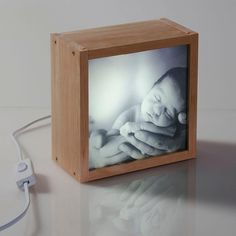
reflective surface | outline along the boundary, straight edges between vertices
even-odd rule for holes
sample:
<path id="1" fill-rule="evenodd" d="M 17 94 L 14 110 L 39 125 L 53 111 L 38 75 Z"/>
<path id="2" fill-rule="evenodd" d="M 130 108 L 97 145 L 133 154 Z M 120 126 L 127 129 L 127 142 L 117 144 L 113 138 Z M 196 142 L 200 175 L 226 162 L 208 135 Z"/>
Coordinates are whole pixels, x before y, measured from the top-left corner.
<path id="1" fill-rule="evenodd" d="M 31 130 L 20 137 L 24 150 L 25 155 L 32 159 L 38 178 L 37 184 L 31 191 L 32 204 L 25 218 L 13 227 L 0 234 L 5 236 L 12 235 L 26 236 L 33 235 L 75 235 L 84 236 L 91 235 L 100 236 L 133 235 L 137 236 L 168 235 L 219 235 L 230 236 L 236 235 L 236 186 L 235 182 L 236 176 L 236 113 L 204 112 L 199 114 L 198 135 L 198 155 L 197 159 L 114 177 L 92 182 L 88 184 L 80 184 L 66 173 L 50 159 L 50 126 L 45 122 L 41 128 Z M 0 146 L 1 153 L 0 162 L 0 222 L 3 222 L 16 213 L 23 207 L 23 194 L 15 187 L 13 167 L 16 161 L 16 151 L 8 135 L 12 130 L 32 120 L 50 112 L 46 110 L 13 109 L 1 109 Z"/>
<path id="2" fill-rule="evenodd" d="M 99 236 L 106 235 L 146 235 L 150 236 L 155 235 L 158 231 L 158 235 L 176 235 L 176 231 L 180 235 L 188 235 L 188 225 L 186 224 L 190 216 L 188 210 L 185 205 L 186 200 L 191 191 L 188 185 L 188 179 L 189 175 L 187 166 L 182 167 L 157 173 L 157 171 L 147 171 L 141 176 L 131 176 L 125 179 L 120 179 L 120 184 L 114 184 L 106 182 L 102 184 L 95 184 L 89 191 L 89 195 L 87 199 L 89 208 L 89 216 L 88 218 L 90 227 L 85 230 L 85 235 L 95 235 Z"/>

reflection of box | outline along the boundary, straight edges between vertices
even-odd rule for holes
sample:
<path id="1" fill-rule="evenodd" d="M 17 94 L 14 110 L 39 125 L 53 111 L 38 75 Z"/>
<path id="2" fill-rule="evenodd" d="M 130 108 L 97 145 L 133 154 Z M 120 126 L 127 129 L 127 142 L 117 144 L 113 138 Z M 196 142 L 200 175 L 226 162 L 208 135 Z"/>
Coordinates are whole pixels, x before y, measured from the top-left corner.
<path id="1" fill-rule="evenodd" d="M 114 26 L 56 34 L 51 35 L 52 62 L 52 156 L 61 166 L 79 181 L 83 182 L 143 169 L 196 157 L 196 112 L 197 90 L 197 60 L 198 34 L 184 27 L 166 19 L 150 21 Z M 181 45 L 186 45 L 188 49 L 187 54 L 188 79 L 187 96 L 186 100 L 187 106 L 187 149 L 170 153 L 169 151 L 163 155 L 136 160 L 129 162 L 118 163 L 114 165 L 107 165 L 101 168 L 89 169 L 89 88 L 88 84 L 89 78 L 89 60 L 114 56 L 117 55 L 124 55 L 158 49 L 165 48 L 169 48 Z M 126 92 L 129 93 L 129 87 Z"/>

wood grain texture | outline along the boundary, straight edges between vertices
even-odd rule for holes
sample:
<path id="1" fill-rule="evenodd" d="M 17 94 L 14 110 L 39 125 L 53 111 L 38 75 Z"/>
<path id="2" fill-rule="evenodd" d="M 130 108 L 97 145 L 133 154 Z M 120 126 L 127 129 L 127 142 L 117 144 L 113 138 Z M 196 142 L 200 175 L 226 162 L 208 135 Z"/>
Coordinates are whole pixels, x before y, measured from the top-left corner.
<path id="1" fill-rule="evenodd" d="M 81 145 L 82 140 L 81 135 L 82 127 L 84 127 L 85 114 L 83 117 L 84 119 L 81 119 L 81 108 L 85 107 L 80 105 L 84 102 L 81 99 L 81 88 L 84 86 L 83 80 L 79 79 L 84 72 L 80 64 L 84 64 L 84 55 L 88 53 L 81 48 L 80 48 L 61 40 L 60 35 L 54 34 L 51 37 L 52 59 L 52 151 L 53 159 L 57 161 L 63 168 L 78 179 L 80 179 L 80 174 L 81 162 L 79 157 L 85 153 L 80 153 L 83 149 Z M 80 86 L 82 82 L 83 86 Z"/>
<path id="2" fill-rule="evenodd" d="M 197 78 L 198 42 L 198 34 L 195 32 L 167 19 L 157 20 L 114 26 L 56 34 L 52 34 L 51 39 L 52 71 L 52 155 L 54 160 L 79 181 L 84 182 L 152 167 L 184 160 L 196 157 L 196 142 Z M 88 142 L 89 138 L 88 129 L 88 62 L 90 59 L 136 52 L 160 48 L 177 46 L 178 45 L 188 45 L 188 59 L 189 73 L 188 96 L 188 150 L 131 162 L 132 163 L 121 164 L 89 171 L 88 166 Z"/>
<path id="3" fill-rule="evenodd" d="M 181 38 L 186 39 L 186 35 L 195 34 L 195 32 L 190 30 L 171 21 L 163 18 L 163 19 L 126 24 L 104 27 L 99 28 L 76 31 L 65 33 L 61 33 L 61 37 L 68 42 L 74 42 L 88 49 L 89 51 L 89 59 L 100 57 L 109 56 L 153 49 L 158 48 L 166 47 L 168 44 L 168 40 L 173 43 L 173 46 L 177 45 L 181 43 Z"/>
<path id="4" fill-rule="evenodd" d="M 188 134 L 189 152 L 193 154 L 192 155 L 196 156 L 196 149 L 197 143 L 196 145 L 197 135 L 197 91 L 198 71 L 198 34 L 195 34 L 191 36 L 191 42 L 189 45 L 189 62 L 188 60 L 189 65 L 188 66 L 189 70 L 188 72 L 189 76 L 188 101 Z"/>

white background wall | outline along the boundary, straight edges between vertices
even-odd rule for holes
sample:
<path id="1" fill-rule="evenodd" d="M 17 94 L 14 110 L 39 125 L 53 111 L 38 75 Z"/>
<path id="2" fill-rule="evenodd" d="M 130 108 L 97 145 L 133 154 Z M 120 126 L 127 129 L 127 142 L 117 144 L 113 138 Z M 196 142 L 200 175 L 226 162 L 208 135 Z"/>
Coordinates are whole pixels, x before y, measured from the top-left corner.
<path id="1" fill-rule="evenodd" d="M 236 53 L 236 29 L 234 24 L 236 20 L 236 0 L 217 1 L 207 0 L 126 0 L 101 0 L 97 1 L 83 0 L 0 0 L 0 107 L 50 107 L 50 52 L 49 41 L 51 32 L 57 32 L 137 21 L 166 17 L 176 21 L 200 33 L 199 62 L 199 109 L 236 109 L 236 97 L 235 93 L 236 83 L 235 73 L 236 63 L 235 57 Z"/>

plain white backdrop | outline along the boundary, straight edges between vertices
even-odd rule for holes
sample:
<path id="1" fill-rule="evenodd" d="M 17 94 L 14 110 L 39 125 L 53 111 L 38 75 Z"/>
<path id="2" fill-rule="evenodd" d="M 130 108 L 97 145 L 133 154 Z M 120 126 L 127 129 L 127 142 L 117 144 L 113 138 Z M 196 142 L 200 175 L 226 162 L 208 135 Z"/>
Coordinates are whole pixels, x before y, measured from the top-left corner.
<path id="1" fill-rule="evenodd" d="M 200 33 L 199 56 L 199 82 L 198 105 L 200 110 L 211 109 L 236 109 L 235 94 L 236 82 L 235 75 L 236 59 L 235 61 L 236 49 L 235 45 L 236 39 L 236 32 L 234 24 L 236 20 L 236 0 L 215 1 L 209 0 L 139 0 L 128 0 L 124 1 L 110 0 L 93 1 L 89 0 L 21 0 L 0 0 L 0 107 L 41 107 L 50 108 L 50 33 L 67 31 L 100 26 L 118 24 L 167 17 Z"/>

